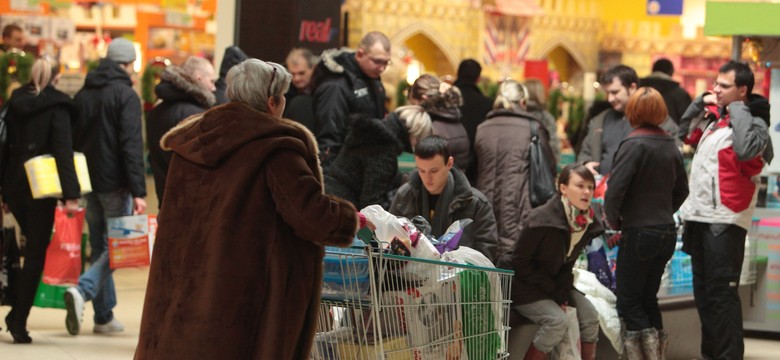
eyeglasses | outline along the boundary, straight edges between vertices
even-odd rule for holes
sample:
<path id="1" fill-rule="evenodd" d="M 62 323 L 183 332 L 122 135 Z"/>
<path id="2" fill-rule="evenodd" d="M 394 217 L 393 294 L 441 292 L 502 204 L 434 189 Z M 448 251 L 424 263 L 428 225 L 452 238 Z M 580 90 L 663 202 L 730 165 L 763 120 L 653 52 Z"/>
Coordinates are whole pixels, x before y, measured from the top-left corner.
<path id="1" fill-rule="evenodd" d="M 392 62 L 390 59 L 386 60 L 382 59 L 378 59 L 369 57 L 369 60 L 373 63 L 378 66 L 388 66 L 392 64 Z"/>
<path id="2" fill-rule="evenodd" d="M 714 88 L 719 87 L 724 90 L 727 90 L 732 87 L 736 85 L 734 84 L 729 84 L 716 81 L 714 81 L 712 85 L 713 87 Z"/>
<path id="3" fill-rule="evenodd" d="M 276 95 L 272 95 L 271 92 L 272 89 L 271 89 L 274 82 L 277 71 L 277 68 L 273 65 L 266 63 L 273 68 L 272 76 L 268 86 L 267 95 L 269 97 L 273 97 Z"/>

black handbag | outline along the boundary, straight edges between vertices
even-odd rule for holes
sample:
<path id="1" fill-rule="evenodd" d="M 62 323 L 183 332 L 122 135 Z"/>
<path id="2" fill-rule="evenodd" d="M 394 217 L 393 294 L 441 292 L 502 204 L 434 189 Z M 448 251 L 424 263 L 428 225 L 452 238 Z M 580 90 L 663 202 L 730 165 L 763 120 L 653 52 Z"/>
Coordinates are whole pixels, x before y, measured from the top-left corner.
<path id="1" fill-rule="evenodd" d="M 0 305 L 10 305 L 14 296 L 14 290 L 21 267 L 20 260 L 20 251 L 16 240 L 15 229 L 3 227 L 0 233 Z"/>
<path id="2" fill-rule="evenodd" d="M 529 167 L 528 175 L 530 203 L 532 207 L 536 207 L 546 203 L 555 193 L 555 188 L 553 175 L 550 171 L 549 160 L 544 152 L 538 136 L 538 122 L 532 120 L 530 123 L 531 134 Z"/>

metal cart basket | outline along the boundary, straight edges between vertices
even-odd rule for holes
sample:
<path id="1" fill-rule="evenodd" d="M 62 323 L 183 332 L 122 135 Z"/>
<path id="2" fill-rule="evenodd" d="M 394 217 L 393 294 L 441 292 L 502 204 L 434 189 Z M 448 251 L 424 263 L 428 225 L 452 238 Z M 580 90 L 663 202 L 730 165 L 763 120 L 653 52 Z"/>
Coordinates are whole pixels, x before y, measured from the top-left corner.
<path id="1" fill-rule="evenodd" d="M 458 264 L 373 252 L 368 248 L 354 247 L 349 249 L 327 248 L 324 264 L 324 276 L 317 331 L 311 357 L 316 360 L 362 360 L 366 359 L 421 360 L 431 359 L 452 360 L 491 360 L 508 358 L 507 345 L 512 271 Z"/>

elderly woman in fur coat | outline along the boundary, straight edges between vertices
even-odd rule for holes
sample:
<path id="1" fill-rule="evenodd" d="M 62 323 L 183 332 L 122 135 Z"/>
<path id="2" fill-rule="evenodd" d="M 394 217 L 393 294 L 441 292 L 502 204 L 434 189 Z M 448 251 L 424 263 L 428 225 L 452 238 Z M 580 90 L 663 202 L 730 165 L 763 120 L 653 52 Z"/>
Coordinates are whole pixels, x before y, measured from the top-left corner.
<path id="1" fill-rule="evenodd" d="M 285 94 L 292 76 L 279 64 L 250 59 L 229 70 L 227 93 L 232 102 L 187 119 L 167 133 L 161 141 L 162 148 L 173 150 L 149 279 L 135 359 L 308 359 L 317 323 L 322 276 L 323 245 L 345 246 L 350 244 L 361 222 L 359 215 L 350 203 L 324 194 L 315 138 L 304 126 L 280 117 L 285 106 Z"/>

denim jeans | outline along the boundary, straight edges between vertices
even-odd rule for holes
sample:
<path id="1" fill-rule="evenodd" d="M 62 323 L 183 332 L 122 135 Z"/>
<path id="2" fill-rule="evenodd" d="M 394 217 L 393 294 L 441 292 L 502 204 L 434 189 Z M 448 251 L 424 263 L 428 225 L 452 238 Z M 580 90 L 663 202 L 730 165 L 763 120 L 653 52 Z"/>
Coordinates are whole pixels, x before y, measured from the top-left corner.
<path id="1" fill-rule="evenodd" d="M 549 298 L 526 304 L 512 306 L 513 310 L 540 326 L 533 341 L 533 345 L 543 353 L 549 353 L 564 339 L 568 326 L 568 320 L 565 311 L 554 301 Z M 583 343 L 596 343 L 599 335 L 599 325 L 598 314 L 593 306 L 581 292 L 571 289 L 569 297 L 572 302 L 571 306 L 576 307 L 580 330 L 580 338 Z"/>
<path id="2" fill-rule="evenodd" d="M 131 215 L 133 203 L 130 193 L 126 190 L 118 190 L 113 192 L 101 193 L 92 193 L 85 195 L 87 206 L 85 216 L 88 224 L 91 249 L 91 266 L 79 279 L 78 289 L 85 301 L 92 301 L 95 315 L 94 320 L 95 324 L 104 324 L 110 322 L 113 318 L 112 310 L 116 305 L 117 301 L 114 283 L 112 275 L 113 271 L 109 265 L 107 233 L 108 235 L 107 218 Z"/>
<path id="3" fill-rule="evenodd" d="M 657 294 L 659 290 L 661 279 L 667 263 L 674 253 L 677 237 L 674 224 L 651 227 L 633 228 L 624 230 L 618 253 L 616 277 L 617 294 L 617 306 L 618 315 L 625 321 L 626 331 L 637 331 L 650 328 L 663 329 L 663 324 L 661 314 L 658 304 Z"/>
<path id="4" fill-rule="evenodd" d="M 702 337 L 701 350 L 704 359 L 742 359 L 744 355 L 743 327 L 741 302 L 738 291 L 740 277 L 744 255 L 744 247 L 747 231 L 739 226 L 728 224 L 712 224 L 693 222 L 687 222 L 685 235 L 690 251 L 693 275 L 693 286 L 695 301 L 701 322 L 701 333 Z"/>

